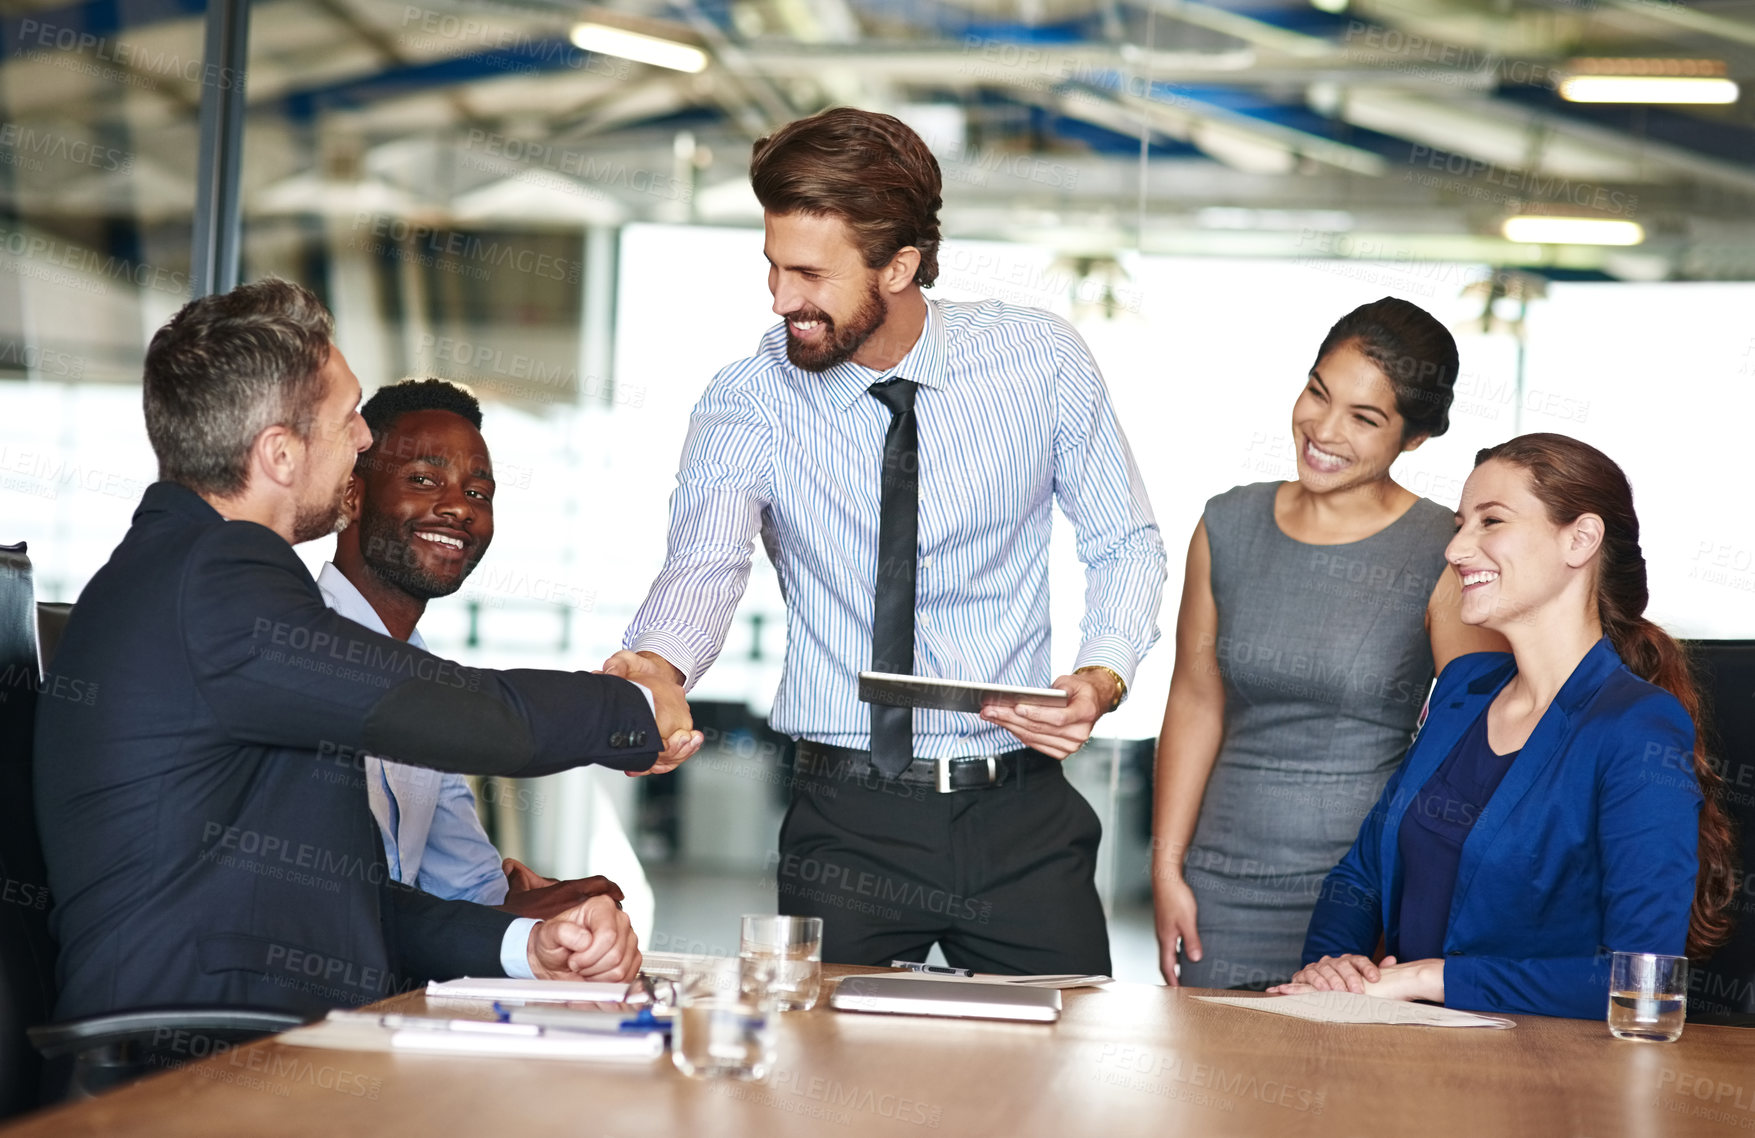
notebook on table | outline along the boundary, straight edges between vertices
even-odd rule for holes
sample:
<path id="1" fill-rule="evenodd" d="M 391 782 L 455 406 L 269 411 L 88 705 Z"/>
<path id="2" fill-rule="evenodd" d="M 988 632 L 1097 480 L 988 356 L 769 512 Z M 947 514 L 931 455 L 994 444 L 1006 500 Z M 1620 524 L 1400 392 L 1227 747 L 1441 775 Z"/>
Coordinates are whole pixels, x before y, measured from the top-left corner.
<path id="1" fill-rule="evenodd" d="M 830 1006 L 840 1011 L 1042 1022 L 1055 1022 L 1060 1016 L 1062 1003 L 1060 990 L 1008 984 L 971 982 L 951 983 L 908 975 L 857 975 L 842 978 L 830 1000 Z"/>

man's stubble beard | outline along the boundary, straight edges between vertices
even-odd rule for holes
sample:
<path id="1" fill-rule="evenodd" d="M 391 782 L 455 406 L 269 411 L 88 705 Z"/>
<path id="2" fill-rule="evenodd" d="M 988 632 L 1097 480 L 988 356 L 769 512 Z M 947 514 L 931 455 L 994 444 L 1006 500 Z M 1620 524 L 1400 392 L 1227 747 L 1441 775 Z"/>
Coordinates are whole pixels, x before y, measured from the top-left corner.
<path id="1" fill-rule="evenodd" d="M 293 543 L 298 544 L 339 532 L 348 525 L 344 498 L 347 487 L 345 481 L 337 490 L 332 500 L 322 505 L 314 506 L 301 505 L 295 515 L 293 527 Z"/>
<path id="2" fill-rule="evenodd" d="M 796 339 L 788 322 L 787 331 L 787 356 L 793 365 L 807 371 L 823 372 L 851 358 L 885 322 L 888 308 L 875 280 L 870 285 L 866 299 L 848 320 L 845 326 L 831 321 L 827 342 L 820 348 L 807 348 Z M 827 315 L 819 313 L 820 318 Z"/>
<path id="3" fill-rule="evenodd" d="M 408 532 L 398 531 L 397 524 L 382 516 L 363 512 L 358 527 L 358 539 L 362 561 L 377 579 L 422 602 L 453 594 L 459 590 L 487 550 L 478 546 L 473 559 L 465 563 L 462 573 L 453 581 L 433 576 L 420 565 L 413 544 L 412 526 Z"/>

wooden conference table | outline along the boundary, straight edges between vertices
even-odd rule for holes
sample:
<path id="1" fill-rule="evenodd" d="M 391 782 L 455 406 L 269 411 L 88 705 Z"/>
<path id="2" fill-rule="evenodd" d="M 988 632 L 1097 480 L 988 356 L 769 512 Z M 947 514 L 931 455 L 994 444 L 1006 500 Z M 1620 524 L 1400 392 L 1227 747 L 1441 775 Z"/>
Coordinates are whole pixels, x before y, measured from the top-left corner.
<path id="1" fill-rule="evenodd" d="M 1514 1030 L 1318 1024 L 1196 1001 L 1187 991 L 1119 984 L 1066 993 L 1063 1019 L 1052 1026 L 834 1013 L 825 1007 L 782 1017 L 776 1069 L 765 1084 L 689 1081 L 664 1061 L 638 1067 L 318 1050 L 263 1041 L 85 1102 L 39 1114 L 4 1131 L 12 1135 L 345 1136 L 565 1135 L 576 1138 L 760 1136 L 979 1135 L 1061 1138 L 1122 1135 L 1429 1136 L 1689 1136 L 1755 1132 L 1755 1031 L 1694 1025 L 1673 1045 L 1615 1041 L 1603 1023 L 1520 1016 Z M 417 992 L 384 1002 L 386 1010 L 420 1011 L 425 998 Z M 825 978 L 863 970 L 828 966 Z"/>

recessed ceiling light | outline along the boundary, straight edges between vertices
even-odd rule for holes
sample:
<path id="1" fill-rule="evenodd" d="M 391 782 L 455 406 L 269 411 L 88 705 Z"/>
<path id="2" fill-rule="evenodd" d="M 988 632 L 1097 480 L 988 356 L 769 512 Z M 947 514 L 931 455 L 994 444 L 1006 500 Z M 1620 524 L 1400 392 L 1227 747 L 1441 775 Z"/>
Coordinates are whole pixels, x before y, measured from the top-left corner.
<path id="1" fill-rule="evenodd" d="M 1568 101 L 1595 103 L 1645 103 L 1728 104 L 1738 101 L 1739 84 L 1725 77 L 1726 63 L 1718 59 L 1589 57 L 1571 60 L 1557 90 Z"/>
<path id="2" fill-rule="evenodd" d="M 1579 75 L 1560 80 L 1559 93 L 1569 101 L 1584 103 L 1694 104 L 1732 104 L 1739 99 L 1739 86 L 1735 81 L 1720 77 L 1620 76 Z"/>

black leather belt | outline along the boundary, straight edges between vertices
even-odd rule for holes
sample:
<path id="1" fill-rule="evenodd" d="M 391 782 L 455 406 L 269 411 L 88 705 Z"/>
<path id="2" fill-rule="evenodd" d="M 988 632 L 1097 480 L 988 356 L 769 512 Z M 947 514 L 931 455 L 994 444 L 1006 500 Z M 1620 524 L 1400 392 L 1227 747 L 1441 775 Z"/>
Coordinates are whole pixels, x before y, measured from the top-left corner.
<path id="1" fill-rule="evenodd" d="M 901 783 L 929 786 L 942 794 L 962 790 L 991 788 L 1015 780 L 1019 771 L 1038 766 L 1057 766 L 1057 761 L 1028 747 L 1002 753 L 937 759 L 917 758 L 894 780 Z M 882 778 L 881 773 L 872 765 L 870 752 L 800 739 L 797 743 L 795 770 L 800 775 L 868 776 Z"/>

